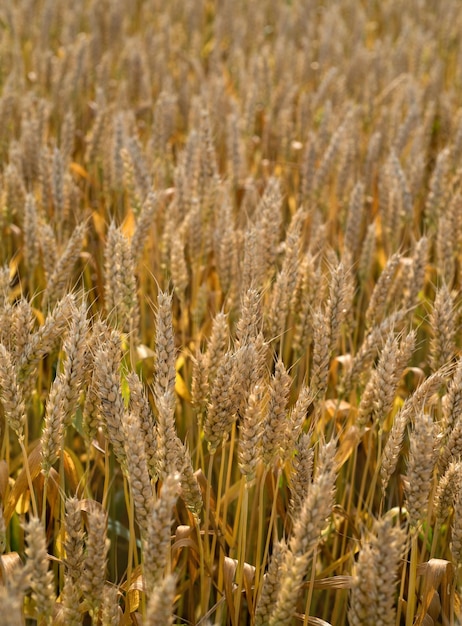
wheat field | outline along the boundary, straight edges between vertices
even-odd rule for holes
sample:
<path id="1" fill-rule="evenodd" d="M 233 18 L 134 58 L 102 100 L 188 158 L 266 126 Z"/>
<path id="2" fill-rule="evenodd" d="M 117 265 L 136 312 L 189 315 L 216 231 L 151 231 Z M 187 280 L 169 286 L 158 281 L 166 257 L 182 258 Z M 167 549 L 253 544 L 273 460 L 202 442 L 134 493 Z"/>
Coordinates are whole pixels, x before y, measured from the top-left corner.
<path id="1" fill-rule="evenodd" d="M 0 0 L 0 601 L 2 625 L 275 626 L 452 626 L 461 623 L 462 541 L 462 8 L 458 0 L 169 0 Z"/>

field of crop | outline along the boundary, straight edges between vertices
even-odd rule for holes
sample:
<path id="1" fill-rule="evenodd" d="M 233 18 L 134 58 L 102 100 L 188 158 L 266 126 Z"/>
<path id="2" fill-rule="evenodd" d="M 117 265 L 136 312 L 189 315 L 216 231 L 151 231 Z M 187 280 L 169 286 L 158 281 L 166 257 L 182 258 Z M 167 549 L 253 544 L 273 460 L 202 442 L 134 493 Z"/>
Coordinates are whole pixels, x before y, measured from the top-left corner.
<path id="1" fill-rule="evenodd" d="M 0 621 L 1 625 L 278 626 L 451 626 L 461 623 L 462 557 L 462 5 L 456 0 L 0 0 Z"/>

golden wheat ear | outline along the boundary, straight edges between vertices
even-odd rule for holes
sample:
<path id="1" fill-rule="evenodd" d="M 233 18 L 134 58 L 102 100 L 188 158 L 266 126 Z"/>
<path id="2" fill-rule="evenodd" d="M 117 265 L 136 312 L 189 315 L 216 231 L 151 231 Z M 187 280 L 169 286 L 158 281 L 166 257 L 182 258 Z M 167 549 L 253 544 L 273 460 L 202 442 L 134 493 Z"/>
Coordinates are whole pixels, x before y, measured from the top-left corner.
<path id="1" fill-rule="evenodd" d="M 41 521 L 37 518 L 33 517 L 26 523 L 25 530 L 27 544 L 26 551 L 26 566 L 30 584 L 32 591 L 32 598 L 35 604 L 35 611 L 38 621 L 42 620 L 47 624 L 52 624 L 54 610 L 56 599 L 54 588 L 54 577 L 53 573 L 49 568 L 49 561 L 47 552 L 45 531 Z"/>

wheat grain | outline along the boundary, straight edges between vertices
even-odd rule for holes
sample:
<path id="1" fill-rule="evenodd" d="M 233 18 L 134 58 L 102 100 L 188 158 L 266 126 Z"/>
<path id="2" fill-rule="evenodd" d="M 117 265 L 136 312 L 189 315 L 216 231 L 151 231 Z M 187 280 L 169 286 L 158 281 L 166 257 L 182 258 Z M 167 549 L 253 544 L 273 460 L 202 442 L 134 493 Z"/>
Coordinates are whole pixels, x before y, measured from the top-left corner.
<path id="1" fill-rule="evenodd" d="M 282 569 L 288 550 L 287 544 L 281 541 L 274 544 L 273 551 L 267 573 L 265 574 L 261 593 L 258 599 L 255 615 L 255 622 L 256 626 L 263 626 L 268 623 L 269 618 L 275 607 L 281 585 L 281 577 Z"/>
<path id="2" fill-rule="evenodd" d="M 186 507 L 192 514 L 196 523 L 198 523 L 199 517 L 203 507 L 203 501 L 201 492 L 197 478 L 193 468 L 190 452 L 187 447 L 177 438 L 177 466 L 180 473 L 180 484 L 181 488 L 180 495 L 184 502 Z"/>
<path id="3" fill-rule="evenodd" d="M 410 438 L 410 447 L 405 487 L 406 503 L 411 524 L 415 526 L 424 519 L 426 513 L 432 476 L 435 462 L 436 428 L 431 415 L 422 412 L 416 416 L 414 429 Z"/>
<path id="4" fill-rule="evenodd" d="M 380 344 L 385 342 L 391 331 L 397 329 L 404 318 L 405 313 L 400 310 L 384 320 L 380 326 L 373 327 L 364 339 L 346 372 L 341 384 L 342 388 L 348 391 L 368 369 L 376 356 Z"/>
<path id="5" fill-rule="evenodd" d="M 240 470 L 249 482 L 255 475 L 256 467 L 258 463 L 258 456 L 256 452 L 263 431 L 262 426 L 262 385 L 256 384 L 253 388 L 249 396 L 247 404 L 247 408 L 244 414 L 241 429 L 238 446 L 238 461 Z"/>
<path id="6" fill-rule="evenodd" d="M 31 335 L 21 359 L 18 364 L 19 380 L 23 381 L 39 361 L 47 354 L 52 351 L 58 342 L 61 336 L 68 326 L 68 322 L 73 315 L 75 310 L 75 297 L 71 294 L 66 294 L 56 305 L 51 313 L 46 317 L 45 321 L 39 329 Z"/>
<path id="7" fill-rule="evenodd" d="M 257 289 L 249 288 L 245 293 L 242 299 L 240 316 L 236 326 L 236 344 L 239 346 L 244 346 L 255 339 L 262 330 L 262 325 L 261 296 Z M 225 342 L 222 339 L 222 346 Z"/>
<path id="8" fill-rule="evenodd" d="M 224 200 L 224 205 L 221 209 L 221 213 L 219 217 L 219 224 L 214 233 L 214 255 L 222 292 L 227 294 L 229 298 L 236 298 L 238 289 L 236 282 L 238 278 L 239 260 L 239 235 L 236 230 L 232 213 L 232 208 L 229 198 L 228 191 Z"/>
<path id="9" fill-rule="evenodd" d="M 59 256 L 57 242 L 52 226 L 43 221 L 40 221 L 38 227 L 38 240 L 41 253 L 42 264 L 46 278 L 49 280 L 55 270 Z"/>
<path id="10" fill-rule="evenodd" d="M 149 472 L 144 437 L 139 418 L 133 413 L 127 411 L 124 415 L 122 422 L 123 433 L 125 441 L 125 452 L 127 475 L 134 504 L 136 516 L 140 529 L 142 535 L 146 534 L 148 529 L 151 511 L 154 501 Z"/>
<path id="11" fill-rule="evenodd" d="M 381 476 L 382 492 L 384 493 L 390 479 L 396 468 L 401 450 L 405 434 L 405 430 L 408 422 L 408 413 L 404 410 L 402 410 L 395 416 L 394 421 L 383 450 L 380 470 Z"/>
<path id="12" fill-rule="evenodd" d="M 39 241 L 37 237 L 38 229 L 38 214 L 35 199 L 32 194 L 28 193 L 26 199 L 24 210 L 24 247 L 25 261 L 32 273 L 37 266 L 39 261 Z"/>
<path id="13" fill-rule="evenodd" d="M 412 260 L 412 264 L 410 265 L 407 283 L 407 294 L 404 299 L 403 306 L 404 309 L 415 306 L 417 297 L 424 284 L 426 266 L 428 250 L 428 237 L 422 236 L 415 245 L 414 254 Z"/>
<path id="14" fill-rule="evenodd" d="M 86 307 L 82 305 L 76 312 L 68 336 L 64 342 L 64 348 L 66 355 L 66 359 L 64 363 L 63 372 L 56 377 L 51 388 L 45 415 L 45 423 L 41 438 L 42 450 L 42 463 L 45 473 L 49 473 L 51 467 L 57 459 L 62 448 L 65 428 L 70 424 L 77 406 L 83 374 L 83 367 L 87 328 Z"/>
<path id="15" fill-rule="evenodd" d="M 152 210 L 155 210 L 152 205 L 156 204 L 155 199 L 155 194 L 151 191 L 152 183 L 152 178 L 149 172 L 149 166 L 143 152 L 143 148 L 137 136 L 130 136 L 126 142 L 127 148 L 131 161 L 130 165 L 133 169 L 135 190 L 134 191 L 135 199 L 138 200 L 138 205 L 141 206 L 141 213 L 144 213 L 147 218 L 148 213 L 153 216 Z"/>
<path id="16" fill-rule="evenodd" d="M 76 595 L 79 599 L 80 584 L 80 580 L 82 573 L 84 549 L 81 506 L 80 502 L 77 497 L 73 497 L 66 500 L 65 507 L 66 512 L 65 521 L 66 537 L 64 545 L 66 552 L 66 572 L 71 582 L 71 586 Z"/>
<path id="17" fill-rule="evenodd" d="M 281 569 L 281 580 L 277 598 L 274 608 L 269 617 L 268 626 L 288 626 L 292 624 L 298 601 L 299 594 L 303 578 L 305 574 L 308 564 L 308 560 L 307 555 L 296 555 L 289 551 L 286 553 L 284 562 Z"/>
<path id="18" fill-rule="evenodd" d="M 448 214 L 443 213 L 439 216 L 436 244 L 436 252 L 438 272 L 446 284 L 452 284 L 456 270 L 456 264 L 455 251 L 457 248 L 456 233 L 457 235 L 456 224 L 457 216 L 456 212 L 459 208 L 460 199 L 457 195 L 451 202 Z"/>
<path id="19" fill-rule="evenodd" d="M 277 254 L 282 218 L 281 212 L 282 200 L 282 194 L 279 181 L 275 178 L 271 178 L 268 182 L 263 195 L 256 209 L 256 213 L 258 221 L 256 225 L 259 232 L 259 254 L 261 254 L 261 266 L 260 270 L 263 278 L 267 277 L 268 273 L 273 271 L 274 266 Z"/>
<path id="20" fill-rule="evenodd" d="M 430 189 L 425 206 L 425 216 L 429 224 L 435 225 L 444 194 L 445 180 L 448 173 L 450 162 L 450 152 L 449 148 L 444 148 L 438 155 L 435 166 L 430 179 Z"/>
<path id="21" fill-rule="evenodd" d="M 395 591 L 398 569 L 403 552 L 403 547 L 405 535 L 404 531 L 398 527 L 393 527 L 389 519 L 383 518 L 374 524 L 374 534 L 365 537 L 366 542 L 361 548 L 355 574 L 353 587 L 350 596 L 350 606 L 348 612 L 348 617 L 350 625 L 391 626 L 396 623 Z"/>
<path id="22" fill-rule="evenodd" d="M 430 342 L 430 365 L 434 371 L 452 359 L 456 351 L 455 339 L 456 331 L 453 312 L 454 306 L 453 300 L 447 287 L 444 283 L 437 291 L 430 316 L 429 322 L 432 329 L 433 338 Z"/>
<path id="23" fill-rule="evenodd" d="M 451 432 L 459 420 L 462 413 L 462 360 L 459 359 L 453 376 L 448 385 L 447 393 L 443 399 L 442 416 L 442 420 L 445 439 L 449 437 Z"/>
<path id="24" fill-rule="evenodd" d="M 26 588 L 30 583 L 30 577 L 27 567 L 17 566 L 8 577 L 3 576 L 4 582 L 0 588 L 0 600 L 3 612 L 2 620 L 6 626 L 23 626 L 24 621 L 23 616 L 24 593 Z"/>
<path id="25" fill-rule="evenodd" d="M 156 370 L 153 386 L 155 400 L 166 394 L 174 393 L 176 374 L 175 364 L 176 356 L 172 320 L 172 295 L 159 291 L 157 299 L 156 326 L 155 364 Z"/>
<path id="26" fill-rule="evenodd" d="M 120 229 L 116 228 L 115 224 L 111 223 L 107 235 L 105 250 L 105 272 L 106 276 L 105 287 L 105 305 L 110 323 L 116 328 L 124 332 L 134 332 L 138 325 L 138 306 L 136 282 L 133 259 L 129 242 Z"/>
<path id="27" fill-rule="evenodd" d="M 55 148 L 53 152 L 51 181 L 52 195 L 55 218 L 59 228 L 62 229 L 62 225 L 66 222 L 68 216 L 64 212 L 65 205 L 64 200 L 64 166 L 62 154 L 59 148 Z"/>
<path id="28" fill-rule="evenodd" d="M 365 426 L 370 416 L 381 426 L 392 407 L 398 383 L 405 366 L 411 355 L 415 342 L 415 333 L 411 331 L 399 344 L 397 338 L 390 334 L 380 355 L 377 367 L 373 372 L 364 391 L 358 410 L 357 424 L 361 429 Z"/>
<path id="29" fill-rule="evenodd" d="M 310 386 L 314 394 L 321 399 L 325 395 L 328 385 L 330 356 L 331 334 L 329 327 L 329 320 L 325 311 L 319 309 L 314 311 L 312 319 L 313 331 L 313 353 Z"/>
<path id="30" fill-rule="evenodd" d="M 358 181 L 355 185 L 350 194 L 345 232 L 343 246 L 344 244 L 344 251 L 346 250 L 350 251 L 353 257 L 356 257 L 358 251 L 360 240 L 360 235 L 364 216 L 365 186 L 362 181 Z"/>
<path id="31" fill-rule="evenodd" d="M 300 265 L 298 274 L 299 280 L 299 287 L 294 294 L 291 303 L 292 313 L 296 320 L 293 342 L 293 348 L 296 353 L 304 350 L 309 341 L 313 331 L 312 323 L 313 321 L 313 311 L 315 310 L 318 299 L 323 300 L 323 287 L 320 268 L 309 252 L 302 259 Z"/>
<path id="32" fill-rule="evenodd" d="M 80 609 L 80 602 L 79 591 L 71 579 L 65 577 L 65 580 L 61 596 L 61 605 L 62 603 L 61 611 L 59 616 L 66 625 L 73 626 L 79 626 L 82 622 L 82 615 Z"/>
<path id="33" fill-rule="evenodd" d="M 149 471 L 151 478 L 155 479 L 157 470 L 156 466 L 157 452 L 157 430 L 154 416 L 141 381 L 135 372 L 129 372 L 126 377 L 127 382 L 130 390 L 129 412 L 137 416 L 143 436 L 144 445 Z"/>
<path id="34" fill-rule="evenodd" d="M 103 430 L 107 433 L 108 438 L 113 447 L 114 454 L 120 465 L 124 468 L 125 462 L 124 436 L 122 426 L 125 409 L 121 391 L 121 385 L 119 368 L 122 355 L 121 351 L 120 336 L 116 331 L 112 331 L 104 343 L 96 352 L 94 362 L 94 386 L 99 402 L 99 408 L 101 413 Z"/>
<path id="35" fill-rule="evenodd" d="M 106 535 L 107 520 L 107 516 L 104 510 L 96 503 L 92 503 L 87 513 L 88 518 L 85 556 L 83 562 L 83 569 L 81 581 L 83 595 L 90 614 L 95 621 L 97 618 L 102 601 L 106 575 L 107 556 L 110 545 L 110 542 Z"/>
<path id="36" fill-rule="evenodd" d="M 358 274 L 362 282 L 364 283 L 370 275 L 373 264 L 373 260 L 377 242 L 376 241 L 376 225 L 374 221 L 373 223 L 369 224 L 362 244 L 358 266 Z"/>
<path id="37" fill-rule="evenodd" d="M 106 584 L 104 588 L 102 605 L 101 610 L 101 622 L 102 626 L 115 626 L 120 623 L 121 613 L 118 603 L 119 591 L 117 587 Z"/>
<path id="38" fill-rule="evenodd" d="M 20 361 L 25 353 L 30 336 L 33 328 L 34 320 L 34 313 L 30 303 L 25 298 L 21 298 L 11 310 L 11 328 L 9 333 L 10 339 L 10 348 L 13 352 L 16 361 Z"/>
<path id="39" fill-rule="evenodd" d="M 202 352 L 198 350 L 192 360 L 191 400 L 198 413 L 199 424 L 202 428 L 202 423 L 208 400 L 209 392 L 209 387 L 207 377 L 206 355 Z"/>
<path id="40" fill-rule="evenodd" d="M 54 589 L 54 577 L 52 572 L 49 568 L 45 532 L 41 522 L 38 518 L 32 517 L 25 526 L 26 540 L 27 540 L 26 555 L 27 559 L 26 566 L 27 572 L 30 577 L 30 585 L 32 589 L 32 597 L 35 603 L 35 610 L 38 621 L 42 621 L 46 624 L 52 624 L 53 613 L 56 599 Z"/>
<path id="41" fill-rule="evenodd" d="M 146 529 L 146 533 L 143 539 L 143 571 L 145 582 L 145 589 L 150 596 L 164 576 L 164 571 L 168 563 L 173 510 L 178 494 L 178 483 L 179 479 L 178 475 L 169 474 L 164 480 L 160 497 L 153 506 L 150 516 L 150 520 Z"/>
<path id="42" fill-rule="evenodd" d="M 303 504 L 308 493 L 309 487 L 312 480 L 312 473 L 314 457 L 314 450 L 311 445 L 310 440 L 311 438 L 309 434 L 303 432 L 296 444 L 292 464 L 292 470 L 289 481 L 291 494 L 290 505 L 290 512 L 293 519 L 297 519 L 300 513 Z"/>
<path id="43" fill-rule="evenodd" d="M 398 201 L 399 213 L 398 218 L 402 225 L 406 225 L 412 220 L 413 200 L 411 192 L 402 167 L 397 155 L 399 152 L 399 148 L 396 152 L 392 150 L 388 159 L 388 163 L 392 177 L 397 184 L 396 186 L 398 190 Z"/>
<path id="44" fill-rule="evenodd" d="M 296 441 L 298 440 L 310 412 L 313 407 L 314 399 L 314 395 L 309 387 L 303 386 L 295 403 L 292 407 L 288 416 L 286 434 L 286 442 L 284 446 L 285 458 L 290 459 L 294 451 Z M 309 434 L 313 431 L 315 425 L 314 421 L 310 423 Z"/>
<path id="45" fill-rule="evenodd" d="M 300 238 L 301 225 L 300 214 L 296 214 L 293 219 L 294 224 L 290 225 L 284 245 L 284 255 L 282 267 L 275 280 L 272 292 L 271 302 L 268 313 L 268 336 L 279 339 L 283 334 L 286 327 L 286 320 L 289 312 L 291 296 L 297 284 L 298 268 L 298 260 L 300 245 Z"/>
<path id="46" fill-rule="evenodd" d="M 156 588 L 152 592 L 147 606 L 145 624 L 148 626 L 168 626 L 172 624 L 174 619 L 173 612 L 173 606 L 175 597 L 176 581 L 176 577 L 172 573 L 161 580 Z"/>
<path id="47" fill-rule="evenodd" d="M 458 476 L 460 475 L 461 465 L 460 463 L 450 463 L 446 471 L 439 481 L 435 494 L 433 506 L 434 513 L 436 520 L 436 525 L 441 526 L 444 522 L 449 514 L 459 487 L 458 482 Z"/>
<path id="48" fill-rule="evenodd" d="M 174 291 L 181 303 L 185 301 L 185 292 L 189 283 L 188 269 L 185 256 L 184 247 L 184 243 L 178 232 L 172 234 L 170 246 L 170 268 L 173 286 Z"/>
<path id="49" fill-rule="evenodd" d="M 233 379 L 235 356 L 232 352 L 227 352 L 222 359 L 218 367 L 215 379 L 210 391 L 210 401 L 208 406 L 207 415 L 204 422 L 204 435 L 207 441 L 210 452 L 214 453 L 222 442 L 228 435 L 236 418 L 236 412 L 238 408 L 236 401 L 235 385 Z"/>
<path id="50" fill-rule="evenodd" d="M 388 260 L 386 265 L 381 274 L 373 290 L 366 313 L 366 320 L 367 324 L 370 328 L 379 323 L 383 315 L 387 303 L 387 299 L 394 276 L 399 266 L 401 257 L 400 253 L 394 253 Z"/>
<path id="51" fill-rule="evenodd" d="M 156 404 L 158 413 L 157 432 L 157 473 L 162 479 L 168 475 L 177 471 L 178 453 L 177 439 L 175 421 L 175 400 L 172 394 L 166 394 L 158 399 L 157 397 Z"/>
<path id="52" fill-rule="evenodd" d="M 71 158 L 74 150 L 76 129 L 76 121 L 74 113 L 72 110 L 68 110 L 64 117 L 61 128 L 61 135 L 60 148 L 63 161 L 68 162 Z"/>
<path id="53" fill-rule="evenodd" d="M 453 505 L 454 507 L 454 511 L 451 528 L 451 538 L 450 549 L 453 560 L 456 564 L 460 564 L 462 560 L 462 490 L 460 487 L 460 477 L 457 484 L 456 494 Z"/>
<path id="54" fill-rule="evenodd" d="M 63 252 L 59 258 L 56 265 L 53 270 L 48 279 L 46 288 L 43 295 L 43 301 L 49 305 L 55 305 L 59 299 L 63 297 L 64 290 L 69 282 L 69 277 L 73 268 L 81 254 L 85 238 L 87 226 L 84 221 L 76 227 Z"/>
<path id="55" fill-rule="evenodd" d="M 347 115 L 342 123 L 336 129 L 331 138 L 328 146 L 324 153 L 320 164 L 316 172 L 313 184 L 314 188 L 318 193 L 323 186 L 329 173 L 331 172 L 338 155 L 340 146 L 343 140 L 349 124 L 350 122 L 351 110 Z"/>
<path id="56" fill-rule="evenodd" d="M 156 214 L 159 210 L 159 206 L 160 198 L 153 192 L 149 192 L 146 197 L 141 207 L 141 210 L 136 223 L 135 229 L 130 242 L 130 254 L 136 264 L 142 257 L 144 247 L 155 220 Z"/>
<path id="57" fill-rule="evenodd" d="M 284 457 L 285 436 L 287 428 L 287 407 L 289 398 L 291 379 L 286 369 L 282 360 L 278 360 L 275 366 L 275 372 L 271 379 L 268 390 L 268 400 L 266 412 L 263 421 L 263 427 L 261 451 L 261 455 L 262 461 L 265 466 L 270 467 L 279 462 Z"/>
<path id="58" fill-rule="evenodd" d="M 335 442 L 331 441 L 321 447 L 317 469 L 313 480 L 308 490 L 298 515 L 294 522 L 293 533 L 289 545 L 291 552 L 296 556 L 308 555 L 313 551 L 320 538 L 320 534 L 326 525 L 326 520 L 330 516 L 334 500 L 336 475 L 334 459 L 336 448 Z"/>
<path id="59" fill-rule="evenodd" d="M 10 427 L 14 430 L 20 442 L 24 441 L 25 432 L 26 410 L 25 402 L 21 388 L 18 383 L 16 369 L 14 365 L 12 357 L 6 348 L 0 343 L 0 397 L 3 407 L 5 417 Z"/>

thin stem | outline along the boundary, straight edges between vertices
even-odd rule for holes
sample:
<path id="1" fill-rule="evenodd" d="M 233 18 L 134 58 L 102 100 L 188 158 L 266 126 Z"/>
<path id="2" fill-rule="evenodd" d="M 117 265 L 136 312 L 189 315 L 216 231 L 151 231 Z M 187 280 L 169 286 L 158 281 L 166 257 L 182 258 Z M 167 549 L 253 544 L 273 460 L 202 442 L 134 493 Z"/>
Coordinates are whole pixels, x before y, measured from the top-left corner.
<path id="1" fill-rule="evenodd" d="M 243 576 L 246 556 L 247 536 L 248 499 L 248 485 L 245 477 L 242 477 L 241 482 L 239 499 L 242 503 L 240 515 L 238 544 L 237 567 L 235 577 L 237 585 L 235 607 L 235 615 L 236 623 L 239 623 L 239 617 L 241 601 L 241 595 L 243 587 Z"/>
<path id="2" fill-rule="evenodd" d="M 124 483 L 124 492 L 130 532 L 130 538 L 128 548 L 127 578 L 127 585 L 130 586 L 131 582 L 134 552 L 136 552 L 136 538 L 134 516 L 135 518 L 134 509 L 134 502 L 131 496 L 127 480 L 124 475 L 123 485 Z M 128 617 L 130 610 L 130 603 L 127 603 L 125 613 Z"/>
<path id="3" fill-rule="evenodd" d="M 224 495 L 225 494 L 223 505 L 223 519 L 225 524 L 226 524 L 228 505 L 229 501 L 227 495 L 229 492 L 231 481 L 231 476 L 234 465 L 233 461 L 234 459 L 234 452 L 236 437 L 236 427 L 234 422 L 231 432 L 227 462 L 226 482 Z M 217 501 L 221 503 L 221 492 L 217 496 Z"/>
<path id="4" fill-rule="evenodd" d="M 44 481 L 43 491 L 42 504 L 42 523 L 46 529 L 46 514 L 47 506 L 46 508 L 47 496 L 47 491 L 48 485 L 49 475 L 48 472 L 45 476 Z"/>
<path id="5" fill-rule="evenodd" d="M 279 479 L 281 471 L 282 470 L 278 470 L 276 485 L 276 487 L 274 483 L 274 473 L 272 473 L 273 489 L 273 501 L 272 505 L 271 512 L 270 522 L 268 526 L 268 533 L 266 539 L 265 548 L 263 556 L 262 567 L 264 568 L 268 558 L 270 543 L 272 534 L 271 529 L 273 529 L 274 537 L 273 541 L 277 539 L 276 512 L 277 506 L 277 486 L 279 483 Z"/>
<path id="6" fill-rule="evenodd" d="M 310 609 L 313 593 L 316 567 L 316 563 L 317 549 L 315 548 L 312 561 L 311 573 L 310 578 L 307 597 L 305 605 L 304 626 L 308 626 L 309 621 Z"/>
<path id="7" fill-rule="evenodd" d="M 38 517 L 38 509 L 35 492 L 34 493 L 32 478 L 30 472 L 30 470 L 27 453 L 23 442 L 19 441 L 23 457 L 24 463 L 24 467 L 26 474 L 27 479 L 29 488 L 32 507 L 33 513 L 35 517 Z"/>
<path id="8" fill-rule="evenodd" d="M 357 503 L 357 515 L 359 519 L 361 513 L 364 497 L 366 486 L 368 479 L 369 467 L 371 462 L 372 452 L 373 447 L 370 443 L 367 445 L 367 449 L 366 462 L 362 474 L 362 478 L 361 483 L 360 490 Z M 372 437 L 372 430 L 370 434 Z"/>
<path id="9" fill-rule="evenodd" d="M 208 564 L 210 564 L 210 555 L 211 553 L 208 534 L 209 533 L 210 511 L 210 502 L 211 486 L 213 471 L 213 465 L 215 456 L 215 452 L 212 452 L 209 457 L 209 462 L 207 474 L 206 494 L 205 503 L 204 532 L 204 542 L 205 550 L 203 554 L 203 557 Z M 208 585 L 201 585 L 201 605 L 202 613 L 206 613 L 209 598 Z M 203 563 L 202 568 L 203 570 Z"/>
<path id="10" fill-rule="evenodd" d="M 267 469 L 264 467 L 263 472 L 259 472 L 257 476 L 256 486 L 258 494 L 258 507 L 259 511 L 256 547 L 255 570 L 254 604 L 254 609 L 255 611 L 260 591 L 260 579 L 262 579 L 261 573 L 264 569 L 265 564 L 262 561 L 261 553 L 263 541 L 264 507 L 264 486 L 267 474 Z"/>
<path id="11" fill-rule="evenodd" d="M 377 457 L 375 470 L 371 481 L 369 487 L 366 503 L 366 510 L 372 510 L 373 500 L 376 493 L 376 487 L 378 479 L 380 473 L 382 450 L 382 434 L 381 429 L 377 436 Z"/>
<path id="12" fill-rule="evenodd" d="M 409 576 L 408 591 L 406 613 L 406 626 L 412 626 L 414 622 L 416 603 L 417 572 L 418 552 L 418 534 L 416 528 L 411 528 L 411 554 L 409 570 Z"/>

